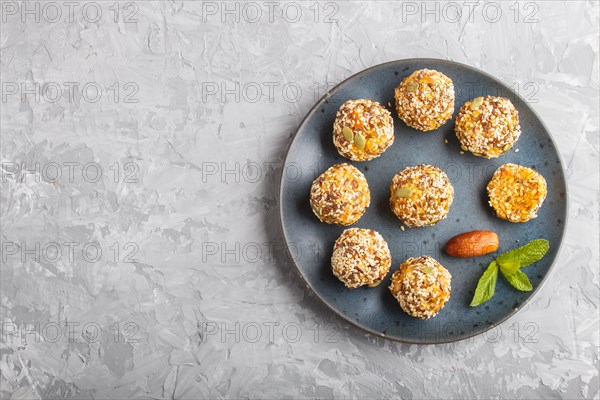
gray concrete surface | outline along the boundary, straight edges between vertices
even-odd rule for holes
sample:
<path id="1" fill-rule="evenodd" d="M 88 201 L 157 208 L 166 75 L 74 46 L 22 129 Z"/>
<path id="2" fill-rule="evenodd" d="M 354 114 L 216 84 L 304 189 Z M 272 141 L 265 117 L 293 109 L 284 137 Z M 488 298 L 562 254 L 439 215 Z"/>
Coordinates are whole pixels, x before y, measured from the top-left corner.
<path id="1" fill-rule="evenodd" d="M 1 281 L 0 399 L 91 398 L 97 399 L 158 398 L 599 398 L 598 366 L 599 326 L 599 94 L 599 11 L 598 2 L 378 2 L 360 1 L 232 2 L 150 1 L 124 2 L 2 2 L 1 205 L 2 252 Z M 524 310 L 489 333 L 454 344 L 430 346 L 405 345 L 370 336 L 339 320 L 303 287 L 284 251 L 278 221 L 277 184 L 283 156 L 296 127 L 314 102 L 332 85 L 371 65 L 413 56 L 443 58 L 469 64 L 496 76 L 523 94 L 548 125 L 564 159 L 569 187 L 569 224 L 562 251 L 548 282 Z"/>

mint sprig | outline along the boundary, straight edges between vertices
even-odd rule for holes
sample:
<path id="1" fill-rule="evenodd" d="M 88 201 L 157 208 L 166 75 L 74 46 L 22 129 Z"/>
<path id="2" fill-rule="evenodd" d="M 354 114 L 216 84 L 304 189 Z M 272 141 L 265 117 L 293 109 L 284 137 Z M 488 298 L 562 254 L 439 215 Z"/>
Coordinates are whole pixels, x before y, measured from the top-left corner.
<path id="1" fill-rule="evenodd" d="M 531 291 L 533 288 L 526 274 L 520 270 L 538 261 L 546 254 L 549 249 L 549 242 L 544 239 L 536 239 L 519 248 L 511 250 L 498 256 L 488 267 L 484 272 L 479 280 L 472 300 L 470 306 L 475 307 L 487 301 L 493 297 L 499 269 L 507 281 L 515 288 L 520 291 Z"/>

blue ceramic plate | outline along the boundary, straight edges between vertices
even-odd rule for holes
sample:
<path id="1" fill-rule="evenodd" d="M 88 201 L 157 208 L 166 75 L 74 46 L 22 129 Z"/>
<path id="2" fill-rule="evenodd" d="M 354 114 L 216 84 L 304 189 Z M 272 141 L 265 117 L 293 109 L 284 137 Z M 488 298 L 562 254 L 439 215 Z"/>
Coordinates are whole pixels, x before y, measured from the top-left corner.
<path id="1" fill-rule="evenodd" d="M 280 210 L 283 232 L 294 263 L 308 286 L 331 309 L 353 324 L 371 333 L 402 342 L 429 344 L 455 341 L 479 334 L 497 325 L 518 311 L 539 289 L 549 272 L 561 245 L 566 223 L 567 197 L 565 179 L 559 154 L 547 128 L 529 105 L 511 89 L 493 77 L 474 68 L 453 62 L 433 59 L 410 59 L 391 62 L 367 69 L 342 82 L 316 104 L 302 122 L 290 146 L 285 163 L 280 191 Z M 394 88 L 413 71 L 424 68 L 435 69 L 453 79 L 456 95 L 455 116 L 463 103 L 478 96 L 493 95 L 511 98 L 519 112 L 522 135 L 512 150 L 496 159 L 489 160 L 466 153 L 460 154 L 459 143 L 453 131 L 453 119 L 434 132 L 421 132 L 408 127 L 398 119 L 394 106 Z M 362 287 L 351 291 L 332 275 L 330 264 L 333 244 L 345 227 L 323 224 L 313 215 L 309 203 L 309 194 L 312 181 L 332 164 L 350 162 L 365 174 L 371 190 L 371 204 L 366 213 L 354 226 L 377 230 L 387 240 L 393 259 L 391 271 L 382 284 L 375 288 Z M 401 224 L 389 207 L 389 187 L 394 175 L 405 167 L 424 163 L 435 165 L 447 173 L 455 189 L 455 198 L 447 218 L 432 227 L 400 229 Z M 337 110 L 347 99 L 372 98 L 387 107 L 394 114 L 395 142 L 380 158 L 366 162 L 351 162 L 338 154 L 332 142 L 332 127 Z M 406 258 L 430 254 L 452 273 L 452 296 L 436 317 L 426 321 L 411 317 L 402 311 L 388 289 L 391 275 Z M 488 204 L 485 188 L 495 170 L 504 163 L 515 163 L 536 169 L 545 177 L 548 185 L 548 196 L 535 219 L 526 223 L 510 223 L 494 216 Z M 533 292 L 518 292 L 499 275 L 495 297 L 477 308 L 469 307 L 479 277 L 496 255 L 538 238 L 546 238 L 550 243 L 550 250 L 542 260 L 524 269 L 534 287 Z M 498 232 L 500 240 L 499 252 L 472 259 L 456 259 L 445 255 L 443 248 L 448 240 L 459 233 L 482 229 Z"/>

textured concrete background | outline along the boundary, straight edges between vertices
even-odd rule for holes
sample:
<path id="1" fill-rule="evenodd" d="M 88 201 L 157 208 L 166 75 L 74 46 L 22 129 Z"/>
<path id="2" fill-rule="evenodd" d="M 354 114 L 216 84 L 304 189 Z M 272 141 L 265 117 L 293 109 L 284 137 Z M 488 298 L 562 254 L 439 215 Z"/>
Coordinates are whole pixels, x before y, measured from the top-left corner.
<path id="1" fill-rule="evenodd" d="M 599 10 L 597 2 L 405 2 L 202 2 L 180 1 L 3 3 L 1 32 L 2 222 L 0 398 L 376 398 L 388 396 L 407 398 L 599 398 L 599 207 Z M 449 59 L 478 67 L 512 86 L 531 103 L 549 127 L 565 162 L 570 194 L 568 231 L 557 264 L 541 292 L 520 313 L 487 334 L 454 344 L 430 346 L 404 345 L 370 336 L 339 320 L 305 289 L 286 256 L 278 227 L 277 186 L 283 156 L 296 127 L 317 98 L 335 83 L 369 66 L 412 56 Z"/>

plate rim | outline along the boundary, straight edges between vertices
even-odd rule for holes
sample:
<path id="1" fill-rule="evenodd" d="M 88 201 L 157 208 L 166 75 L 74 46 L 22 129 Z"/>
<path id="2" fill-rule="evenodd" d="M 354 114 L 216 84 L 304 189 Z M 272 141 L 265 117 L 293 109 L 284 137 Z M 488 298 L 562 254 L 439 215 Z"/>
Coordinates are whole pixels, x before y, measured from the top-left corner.
<path id="1" fill-rule="evenodd" d="M 546 131 L 557 153 L 565 189 L 565 213 L 560 242 L 554 259 L 540 283 L 520 305 L 504 317 L 487 326 L 481 330 L 459 338 L 432 341 L 428 340 L 419 341 L 388 336 L 383 333 L 376 331 L 353 320 L 338 311 L 309 284 L 299 267 L 293 252 L 290 248 L 283 216 L 284 212 L 282 201 L 284 174 L 279 177 L 278 204 L 280 226 L 283 236 L 287 253 L 294 266 L 296 272 L 309 290 L 333 313 L 351 325 L 365 332 L 375 336 L 401 343 L 424 345 L 446 344 L 463 341 L 482 334 L 500 325 L 514 316 L 528 304 L 544 286 L 555 267 L 558 258 L 562 250 L 569 220 L 569 189 L 562 157 L 556 142 L 544 121 L 536 111 L 522 97 L 519 93 L 513 90 L 503 82 L 491 74 L 469 65 L 446 59 L 428 58 L 408 58 L 389 61 L 366 68 L 344 79 L 327 92 L 318 100 L 314 104 L 305 115 L 296 129 L 292 138 L 286 149 L 282 165 L 282 171 L 288 162 L 290 151 L 297 139 L 298 132 L 303 128 L 307 121 L 318 109 L 321 104 L 339 90 L 341 86 L 350 81 L 377 69 L 384 68 L 402 62 L 431 62 L 454 65 L 483 75 L 500 85 L 504 89 L 512 91 L 521 103 L 525 105 L 540 122 L 542 126 Z"/>

